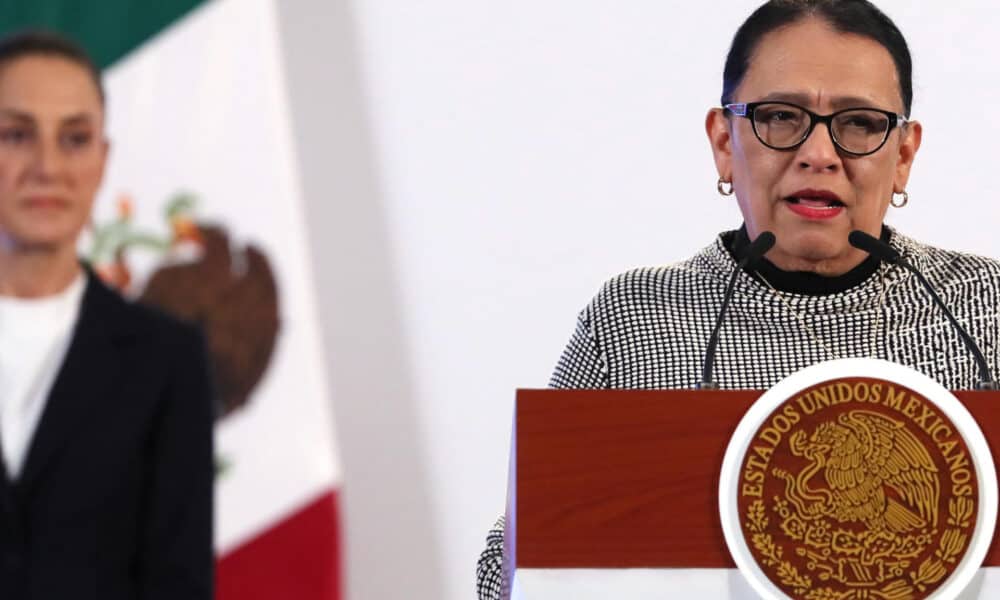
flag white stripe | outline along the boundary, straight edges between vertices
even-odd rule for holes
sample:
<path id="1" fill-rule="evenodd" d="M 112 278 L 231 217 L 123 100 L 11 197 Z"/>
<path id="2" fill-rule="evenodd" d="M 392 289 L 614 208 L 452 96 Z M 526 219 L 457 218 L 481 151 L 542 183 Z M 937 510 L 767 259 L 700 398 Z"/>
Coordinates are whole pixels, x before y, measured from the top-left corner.
<path id="1" fill-rule="evenodd" d="M 162 209 L 167 197 L 179 190 L 190 190 L 202 198 L 196 214 L 210 221 L 224 223 L 236 243 L 252 241 L 263 249 L 274 268 L 281 297 L 281 328 L 271 364 L 248 406 L 217 427 L 217 451 L 231 466 L 217 485 L 216 549 L 222 553 L 265 529 L 340 482 L 319 333 L 319 324 L 291 126 L 274 3 L 270 0 L 218 0 L 198 8 L 113 67 L 106 75 L 112 155 L 96 214 L 98 220 L 112 218 L 115 196 L 126 191 L 136 198 L 136 223 L 150 229 L 165 231 Z M 153 265 L 135 252 L 140 271 Z"/>

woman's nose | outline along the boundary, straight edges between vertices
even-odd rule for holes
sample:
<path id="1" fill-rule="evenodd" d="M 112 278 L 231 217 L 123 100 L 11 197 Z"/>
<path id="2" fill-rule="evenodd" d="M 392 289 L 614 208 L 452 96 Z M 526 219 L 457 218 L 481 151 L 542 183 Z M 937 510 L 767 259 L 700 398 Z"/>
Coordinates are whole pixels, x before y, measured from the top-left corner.
<path id="1" fill-rule="evenodd" d="M 841 156 L 833 142 L 828 125 L 824 123 L 817 123 L 806 139 L 797 150 L 797 160 L 800 167 L 805 170 L 822 171 L 836 170 L 842 165 Z"/>
<path id="2" fill-rule="evenodd" d="M 34 173 L 36 177 L 47 180 L 55 178 L 59 173 L 63 167 L 64 157 L 57 143 L 37 143 L 35 150 Z"/>

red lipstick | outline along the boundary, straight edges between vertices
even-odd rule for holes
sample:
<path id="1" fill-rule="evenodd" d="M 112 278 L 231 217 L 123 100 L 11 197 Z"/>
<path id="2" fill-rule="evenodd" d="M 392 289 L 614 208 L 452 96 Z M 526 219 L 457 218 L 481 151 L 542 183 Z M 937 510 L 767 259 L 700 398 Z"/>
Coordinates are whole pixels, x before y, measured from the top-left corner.
<path id="1" fill-rule="evenodd" d="M 30 196 L 24 199 L 24 203 L 28 208 L 37 209 L 57 209 L 66 207 L 68 203 L 64 198 L 53 196 Z"/>
<path id="2" fill-rule="evenodd" d="M 844 211 L 845 205 L 835 193 L 826 190 L 802 189 L 785 198 L 785 204 L 791 211 L 799 216 L 809 220 L 822 220 L 834 218 Z"/>

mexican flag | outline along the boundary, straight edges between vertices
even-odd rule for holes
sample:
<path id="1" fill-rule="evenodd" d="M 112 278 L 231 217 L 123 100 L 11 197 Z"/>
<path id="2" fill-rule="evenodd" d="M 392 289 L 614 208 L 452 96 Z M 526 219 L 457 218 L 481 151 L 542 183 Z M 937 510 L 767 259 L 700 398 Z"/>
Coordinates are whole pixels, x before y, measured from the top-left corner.
<path id="1" fill-rule="evenodd" d="M 340 552 L 337 499 L 340 476 L 319 333 L 319 313 L 308 251 L 303 197 L 300 192 L 274 0 L 100 0 L 37 0 L 0 4 L 0 22 L 6 32 L 38 26 L 66 33 L 89 50 L 105 73 L 111 154 L 92 228 L 80 248 L 106 278 L 134 298 L 150 302 L 205 326 L 218 391 L 216 516 L 217 596 L 220 600 L 333 600 L 341 597 Z"/>

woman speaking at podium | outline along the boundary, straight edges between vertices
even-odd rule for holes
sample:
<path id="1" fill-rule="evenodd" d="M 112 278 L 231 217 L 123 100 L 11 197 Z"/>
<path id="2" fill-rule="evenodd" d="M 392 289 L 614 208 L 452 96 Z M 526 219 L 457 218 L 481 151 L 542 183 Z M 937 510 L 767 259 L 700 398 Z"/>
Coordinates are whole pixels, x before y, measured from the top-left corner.
<path id="1" fill-rule="evenodd" d="M 706 129 L 718 174 L 717 193 L 735 198 L 744 219 L 742 228 L 724 233 L 690 259 L 674 265 L 629 271 L 608 281 L 579 317 L 577 328 L 556 367 L 550 386 L 557 388 L 695 388 L 701 383 L 706 350 L 729 280 L 751 244 L 765 232 L 774 233 L 773 248 L 737 274 L 731 302 L 720 331 L 713 382 L 724 389 L 766 389 L 797 370 L 825 360 L 852 357 L 881 358 L 909 366 L 952 389 L 972 389 L 984 376 L 958 333 L 912 273 L 853 246 L 847 238 L 857 229 L 889 245 L 925 276 L 983 352 L 992 379 L 1000 372 L 1000 263 L 990 259 L 929 247 L 883 224 L 886 211 L 920 204 L 906 193 L 907 181 L 921 142 L 922 125 L 909 117 L 912 100 L 911 57 L 903 35 L 889 18 L 867 0 L 772 0 L 756 10 L 737 31 L 725 64 L 721 105 L 708 111 Z M 492 530 L 478 566 L 479 598 L 499 597 L 503 528 Z"/>

